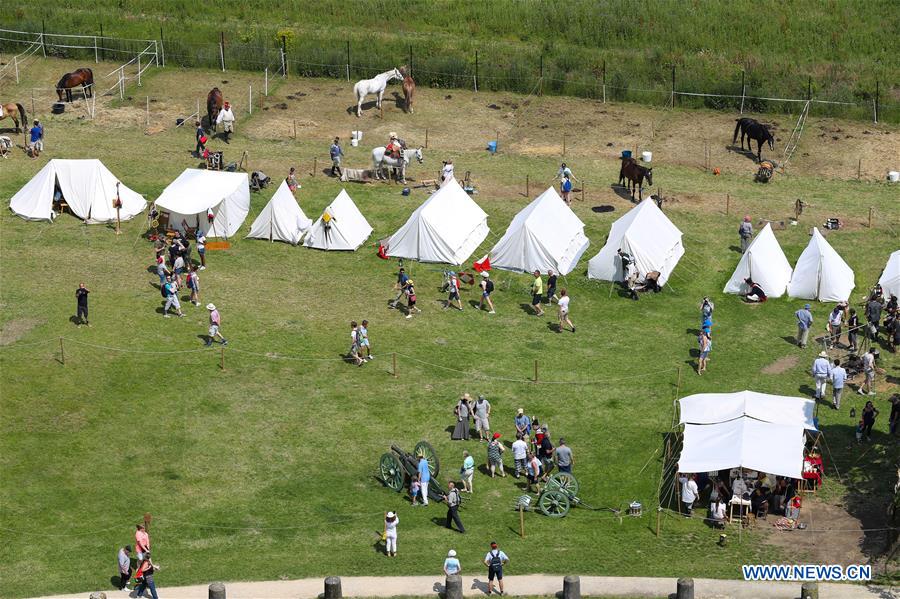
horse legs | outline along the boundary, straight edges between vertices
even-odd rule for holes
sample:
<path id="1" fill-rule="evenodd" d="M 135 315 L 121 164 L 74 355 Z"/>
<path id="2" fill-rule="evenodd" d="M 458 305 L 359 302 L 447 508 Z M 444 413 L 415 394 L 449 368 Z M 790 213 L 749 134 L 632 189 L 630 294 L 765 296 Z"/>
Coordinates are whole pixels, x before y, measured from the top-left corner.
<path id="1" fill-rule="evenodd" d="M 358 99 L 358 103 L 356 112 L 356 116 L 359 118 L 361 115 L 361 107 L 363 103 L 364 97 L 359 97 Z"/>
<path id="2" fill-rule="evenodd" d="M 761 148 L 763 144 L 763 140 L 757 140 L 758 148 L 758 162 L 761 162 Z M 751 151 L 752 153 L 752 149 L 751 147 Z"/>
<path id="3" fill-rule="evenodd" d="M 379 93 L 378 91 L 377 97 L 376 108 L 381 109 L 382 103 L 382 99 L 384 91 L 383 88 Z"/>

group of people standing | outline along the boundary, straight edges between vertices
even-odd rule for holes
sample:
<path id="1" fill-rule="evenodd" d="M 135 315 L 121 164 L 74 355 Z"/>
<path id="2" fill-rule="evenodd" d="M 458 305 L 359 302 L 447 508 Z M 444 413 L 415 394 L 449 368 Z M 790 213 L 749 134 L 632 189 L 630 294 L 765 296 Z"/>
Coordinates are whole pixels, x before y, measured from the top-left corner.
<path id="1" fill-rule="evenodd" d="M 359 325 L 356 321 L 351 321 L 350 326 L 351 330 L 350 334 L 351 342 L 348 355 L 358 367 L 375 358 L 371 353 L 371 348 L 368 331 L 369 321 L 364 319 Z"/>
<path id="2" fill-rule="evenodd" d="M 135 582 L 134 592 L 136 597 L 142 597 L 146 590 L 150 591 L 152 599 L 158 599 L 157 589 L 155 585 L 154 574 L 160 570 L 160 566 L 152 561 L 149 534 L 144 523 L 136 524 L 134 547 L 126 545 L 117 551 L 117 563 L 119 579 L 118 589 L 131 591 L 128 586 L 133 574 Z"/>

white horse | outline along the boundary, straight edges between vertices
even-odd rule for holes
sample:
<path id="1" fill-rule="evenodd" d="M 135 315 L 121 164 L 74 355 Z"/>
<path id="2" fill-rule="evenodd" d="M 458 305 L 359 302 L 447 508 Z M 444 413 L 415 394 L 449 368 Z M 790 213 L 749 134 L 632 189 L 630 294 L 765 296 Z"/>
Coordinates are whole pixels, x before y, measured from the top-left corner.
<path id="1" fill-rule="evenodd" d="M 396 159 L 391 156 L 385 154 L 385 147 L 378 147 L 373 149 L 372 153 L 373 169 L 375 173 L 375 177 L 380 180 L 384 179 L 382 171 L 385 167 L 394 168 L 399 168 L 401 182 L 405 184 L 405 170 L 413 157 L 415 157 L 419 164 L 423 163 L 422 147 L 414 149 L 406 149 L 402 151 L 400 159 Z"/>
<path id="2" fill-rule="evenodd" d="M 370 94 L 377 94 L 376 107 L 381 109 L 382 99 L 387 84 L 390 80 L 394 79 L 402 81 L 404 77 L 396 67 L 390 71 L 382 73 L 371 79 L 357 81 L 353 89 L 357 99 L 357 117 L 361 117 L 361 107 L 366 96 Z"/>

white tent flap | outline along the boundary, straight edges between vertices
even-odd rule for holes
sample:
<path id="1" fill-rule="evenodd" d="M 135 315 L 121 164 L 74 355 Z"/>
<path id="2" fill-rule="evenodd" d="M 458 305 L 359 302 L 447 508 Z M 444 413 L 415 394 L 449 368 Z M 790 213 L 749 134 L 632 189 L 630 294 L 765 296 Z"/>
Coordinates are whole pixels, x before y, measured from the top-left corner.
<path id="1" fill-rule="evenodd" d="M 590 243 L 584 233 L 584 224 L 562 200 L 554 188 L 550 187 L 516 215 L 503 236 L 490 252 L 492 266 L 501 269 L 523 272 L 539 271 L 545 273 L 552 269 L 558 274 L 567 275 L 572 271 Z"/>
<path id="2" fill-rule="evenodd" d="M 751 418 L 740 418 L 732 421 L 705 425 L 689 424 L 685 425 L 683 446 L 678 464 L 678 470 L 682 472 L 706 472 L 740 467 L 793 478 L 801 478 L 804 446 L 804 430 L 802 426 L 785 425 L 758 421 Z"/>
<path id="3" fill-rule="evenodd" d="M 169 223 L 171 227 L 183 230 L 185 224 L 189 227 L 202 229 L 207 237 L 231 237 L 237 232 L 249 212 L 250 202 L 249 180 L 246 173 L 238 173 L 193 169 L 185 169 L 178 178 L 167 186 L 156 201 L 157 207 L 170 213 Z M 213 222 L 209 223 L 207 216 L 209 210 L 214 214 Z"/>
<path id="4" fill-rule="evenodd" d="M 402 227 L 386 243 L 388 256 L 411 259 L 424 262 L 445 263 L 459 265 L 466 261 L 488 235 L 487 215 L 460 186 L 454 178 L 434 192 L 424 203 L 417 208 Z"/>
<path id="5" fill-rule="evenodd" d="M 823 302 L 836 302 L 848 300 L 855 285 L 854 272 L 815 227 L 810 241 L 797 261 L 788 289 L 789 297 L 808 299 L 817 299 Z"/>
<path id="6" fill-rule="evenodd" d="M 129 220 L 144 210 L 147 204 L 143 197 L 123 184 L 98 159 L 52 159 L 10 200 L 10 209 L 17 215 L 28 220 L 52 220 L 54 195 L 57 184 L 63 199 L 73 214 L 90 224 L 115 222 L 117 216 L 114 202 L 117 197 L 122 201 L 118 216 L 122 220 Z"/>
<path id="7" fill-rule="evenodd" d="M 656 205 L 654 201 L 647 198 L 623 216 L 614 222 L 605 245 L 588 263 L 588 278 L 615 281 L 624 281 L 624 272 L 616 251 L 621 248 L 634 257 L 637 271 L 640 278 L 653 271 L 660 271 L 658 282 L 660 286 L 665 284 L 684 252 L 681 232 L 663 213 Z"/>
<path id="8" fill-rule="evenodd" d="M 900 298 L 900 249 L 891 254 L 879 280 L 879 285 L 881 286 L 886 297 L 893 295 Z"/>
<path id="9" fill-rule="evenodd" d="M 289 188 L 285 180 L 280 186 L 267 204 L 254 221 L 247 237 L 252 238 L 267 239 L 271 241 L 281 241 L 296 245 L 300 242 L 303 235 L 312 225 L 312 220 L 306 217 Z"/>
<path id="10" fill-rule="evenodd" d="M 745 293 L 749 291 L 744 279 L 750 278 L 762 288 L 768 297 L 773 298 L 780 297 L 785 294 L 792 275 L 792 269 L 779 244 L 772 230 L 771 226 L 768 222 L 756 236 L 743 255 L 735 271 L 723 290 L 726 293 Z"/>
<path id="11" fill-rule="evenodd" d="M 338 195 L 307 232 L 304 244 L 307 247 L 326 250 L 343 250 L 354 251 L 364 243 L 372 233 L 372 228 L 366 220 L 346 191 L 342 189 Z"/>
<path id="12" fill-rule="evenodd" d="M 803 427 L 810 430 L 816 430 L 814 422 L 815 403 L 811 400 L 798 397 L 765 394 L 752 391 L 741 391 L 732 393 L 707 393 L 691 395 L 679 400 L 680 422 L 684 424 L 713 424 L 731 421 L 744 416 L 769 423 Z"/>

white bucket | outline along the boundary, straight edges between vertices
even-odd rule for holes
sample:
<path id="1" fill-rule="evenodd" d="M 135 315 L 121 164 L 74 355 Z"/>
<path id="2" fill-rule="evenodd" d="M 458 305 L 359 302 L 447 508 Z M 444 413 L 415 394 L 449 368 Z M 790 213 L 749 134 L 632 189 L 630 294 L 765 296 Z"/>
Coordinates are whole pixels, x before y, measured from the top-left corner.
<path id="1" fill-rule="evenodd" d="M 893 183 L 900 182 L 900 172 L 896 171 L 889 171 L 888 174 L 888 181 L 893 182 Z"/>
<path id="2" fill-rule="evenodd" d="M 648 151 L 643 151 L 641 155 L 642 159 L 643 162 L 647 162 L 648 163 L 652 161 L 652 152 Z"/>
<path id="3" fill-rule="evenodd" d="M 350 142 L 351 146 L 353 147 L 357 147 L 359 144 L 359 140 L 356 138 L 352 138 Z"/>
<path id="4" fill-rule="evenodd" d="M 363 132 L 361 131 L 351 131 L 351 140 L 361 141 L 361 140 L 363 136 Z"/>

